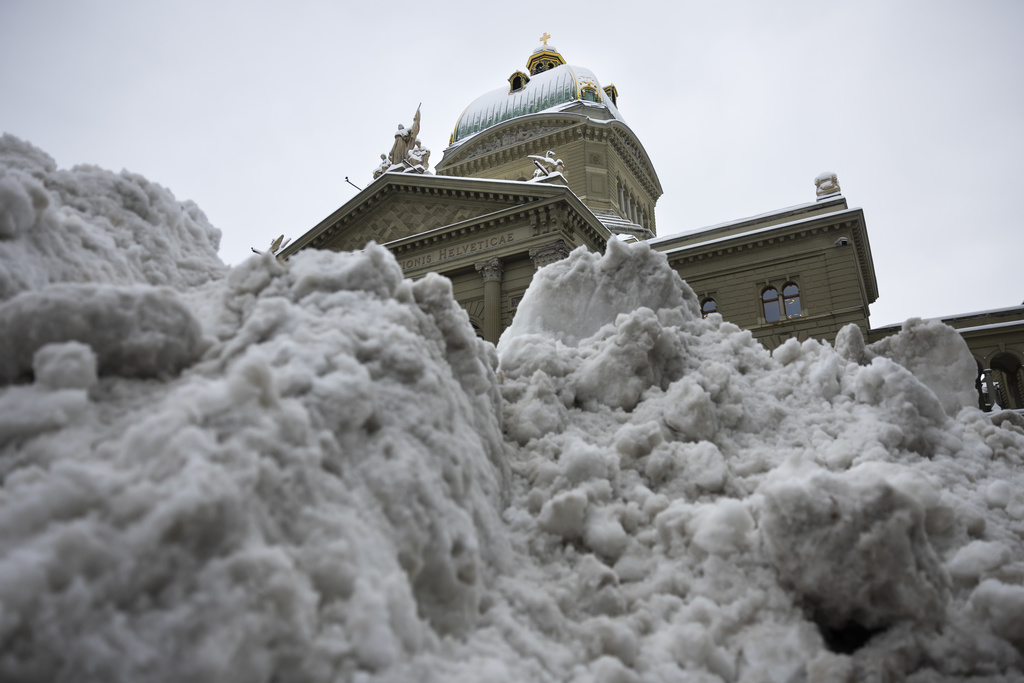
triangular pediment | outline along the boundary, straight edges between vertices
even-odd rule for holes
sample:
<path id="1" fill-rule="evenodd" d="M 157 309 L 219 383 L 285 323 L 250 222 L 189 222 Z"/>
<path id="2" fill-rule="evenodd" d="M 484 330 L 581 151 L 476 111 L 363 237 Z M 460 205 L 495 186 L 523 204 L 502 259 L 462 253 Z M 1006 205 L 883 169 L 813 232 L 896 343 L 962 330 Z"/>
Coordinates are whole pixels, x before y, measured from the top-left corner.
<path id="1" fill-rule="evenodd" d="M 281 256 L 287 257 L 305 247 L 343 251 L 361 249 L 371 241 L 383 244 L 533 202 L 560 193 L 560 189 L 533 183 L 458 178 L 428 175 L 384 174 L 373 183 L 282 252 Z"/>

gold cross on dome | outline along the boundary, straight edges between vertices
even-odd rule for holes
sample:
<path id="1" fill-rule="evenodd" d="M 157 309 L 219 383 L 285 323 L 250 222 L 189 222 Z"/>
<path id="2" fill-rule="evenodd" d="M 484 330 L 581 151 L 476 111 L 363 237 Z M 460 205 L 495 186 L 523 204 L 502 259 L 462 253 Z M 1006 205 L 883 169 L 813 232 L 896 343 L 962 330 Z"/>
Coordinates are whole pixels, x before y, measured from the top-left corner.
<path id="1" fill-rule="evenodd" d="M 540 39 L 543 43 L 546 47 L 547 46 L 547 42 L 551 37 L 546 31 L 541 37 Z"/>

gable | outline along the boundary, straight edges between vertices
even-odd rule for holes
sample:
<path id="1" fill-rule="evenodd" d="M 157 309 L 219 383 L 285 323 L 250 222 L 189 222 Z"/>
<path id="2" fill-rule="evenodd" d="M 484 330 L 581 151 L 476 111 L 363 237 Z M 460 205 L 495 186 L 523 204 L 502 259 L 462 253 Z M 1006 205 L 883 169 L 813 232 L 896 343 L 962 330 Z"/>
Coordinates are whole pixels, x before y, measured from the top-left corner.
<path id="1" fill-rule="evenodd" d="M 305 247 L 336 250 L 359 250 L 369 242 L 388 243 L 449 225 L 460 223 L 519 206 L 549 195 L 557 189 L 519 183 L 480 181 L 432 176 L 390 177 L 398 174 L 385 174 L 379 181 L 332 214 L 281 253 L 284 258 Z"/>
<path id="2" fill-rule="evenodd" d="M 388 197 L 370 206 L 362 207 L 319 247 L 340 250 L 360 249 L 372 240 L 382 244 L 470 219 L 517 205 L 516 201 L 509 198 L 503 200 L 445 196 L 419 193 L 411 194 L 391 193 Z"/>

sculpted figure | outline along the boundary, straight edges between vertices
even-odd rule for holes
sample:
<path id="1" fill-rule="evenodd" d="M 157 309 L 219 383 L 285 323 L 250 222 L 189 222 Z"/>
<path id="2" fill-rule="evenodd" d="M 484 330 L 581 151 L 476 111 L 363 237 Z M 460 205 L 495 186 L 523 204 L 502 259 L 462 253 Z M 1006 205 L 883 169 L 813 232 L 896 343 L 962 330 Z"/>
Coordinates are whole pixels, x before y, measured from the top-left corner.
<path id="1" fill-rule="evenodd" d="M 378 166 L 373 173 L 373 178 L 376 179 L 381 175 L 386 172 L 391 164 L 390 160 L 386 154 L 380 154 L 381 162 Z"/>
<path id="2" fill-rule="evenodd" d="M 418 105 L 411 127 L 407 128 L 400 123 L 394 136 L 394 141 L 390 154 L 381 154 L 381 163 L 375 170 L 372 176 L 376 179 L 386 172 L 405 172 L 424 173 L 428 167 L 430 150 L 422 146 L 417 136 L 420 129 L 420 108 Z"/>
<path id="3" fill-rule="evenodd" d="M 419 105 L 414 116 L 413 124 L 408 130 L 401 124 L 398 125 L 398 129 L 395 134 L 395 140 L 391 151 L 390 158 L 392 166 L 402 166 L 404 161 L 407 159 L 409 150 L 416 141 L 420 128 L 420 109 Z"/>
<path id="4" fill-rule="evenodd" d="M 408 154 L 408 163 L 414 168 L 420 168 L 425 172 L 429 166 L 429 161 L 430 149 L 423 147 L 419 139 L 416 139 L 414 147 Z"/>
<path id="5" fill-rule="evenodd" d="M 529 157 L 537 167 L 533 175 L 534 178 L 542 178 L 557 173 L 564 173 L 564 164 L 562 160 L 555 157 L 555 153 L 549 149 L 544 156 L 534 155 L 529 155 Z"/>

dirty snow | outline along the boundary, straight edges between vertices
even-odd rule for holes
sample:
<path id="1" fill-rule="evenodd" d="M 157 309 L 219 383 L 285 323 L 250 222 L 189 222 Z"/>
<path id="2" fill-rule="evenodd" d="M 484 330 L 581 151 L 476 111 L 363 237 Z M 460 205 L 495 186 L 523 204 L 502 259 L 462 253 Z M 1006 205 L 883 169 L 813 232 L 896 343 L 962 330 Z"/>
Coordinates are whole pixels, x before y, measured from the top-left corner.
<path id="1" fill-rule="evenodd" d="M 610 242 L 606 256 L 577 252 L 540 272 L 497 348 L 478 340 L 443 277 L 407 281 L 388 251 L 374 245 L 359 253 L 301 252 L 283 265 L 267 254 L 227 270 L 215 256 L 219 235 L 197 208 L 141 177 L 86 167 L 62 170 L 39 149 L 6 135 L 0 149 L 0 681 L 573 681 L 577 682 L 1002 680 L 1022 678 L 1024 642 L 1024 427 L 1014 413 L 995 420 L 973 407 L 971 359 L 959 336 L 937 322 L 908 321 L 900 335 L 869 346 L 855 327 L 843 331 L 835 345 L 791 340 L 771 353 L 717 314 L 701 319 L 693 293 L 647 245 Z"/>

